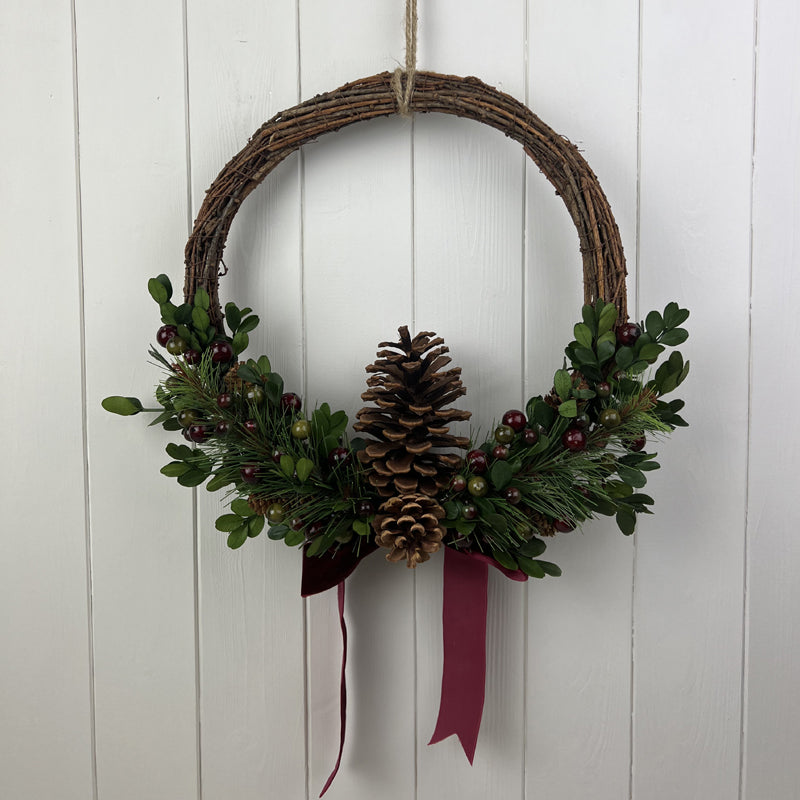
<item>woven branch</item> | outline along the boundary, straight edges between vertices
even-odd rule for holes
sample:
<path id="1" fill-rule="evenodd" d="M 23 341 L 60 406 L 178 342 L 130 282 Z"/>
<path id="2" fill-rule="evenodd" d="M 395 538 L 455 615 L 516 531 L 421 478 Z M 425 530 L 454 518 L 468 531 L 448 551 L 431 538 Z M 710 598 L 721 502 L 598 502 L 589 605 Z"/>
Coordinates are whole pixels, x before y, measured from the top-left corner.
<path id="1" fill-rule="evenodd" d="M 444 113 L 471 119 L 495 128 L 522 144 L 525 153 L 534 161 L 565 203 L 578 233 L 583 263 L 585 304 L 601 298 L 618 306 L 620 320 L 627 319 L 624 255 L 619 231 L 607 200 L 594 173 L 574 145 L 546 125 L 522 103 L 473 77 L 464 78 L 417 71 L 409 111 L 420 113 Z M 322 94 L 276 115 L 255 132 L 246 146 L 223 168 L 208 190 L 185 250 L 186 270 L 184 292 L 186 300 L 191 302 L 198 287 L 204 287 L 211 297 L 210 319 L 222 332 L 222 317 L 218 288 L 223 251 L 233 219 L 243 201 L 277 165 L 297 149 L 323 135 L 361 121 L 398 114 L 397 102 L 391 73 L 386 72 L 349 83 L 329 93 Z"/>

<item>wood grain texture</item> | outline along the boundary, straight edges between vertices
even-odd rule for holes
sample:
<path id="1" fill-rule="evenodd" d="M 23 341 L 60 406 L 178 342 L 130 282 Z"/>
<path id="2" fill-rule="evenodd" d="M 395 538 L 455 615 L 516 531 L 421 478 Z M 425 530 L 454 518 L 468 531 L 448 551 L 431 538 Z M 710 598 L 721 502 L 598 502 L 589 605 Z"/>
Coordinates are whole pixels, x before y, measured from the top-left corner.
<path id="1" fill-rule="evenodd" d="M 35 2 L 4 8 L 0 14 L 0 86 L 5 122 L 0 128 L 0 185 L 4 200 L 0 224 L 0 238 L 6 294 L 1 326 L 4 345 L 0 354 L 0 413 L 6 425 L 5 450 L 0 467 L 0 508 L 2 551 L 0 568 L 0 796 L 20 798 L 51 797 L 80 800 L 92 797 L 91 671 L 89 637 L 82 404 L 80 286 L 71 13 L 69 2 Z M 40 333 L 31 333 L 31 309 L 37 308 Z"/>
<path id="2" fill-rule="evenodd" d="M 629 796 L 630 748 L 631 600 L 633 541 L 622 536 L 613 521 L 602 519 L 586 524 L 582 531 L 555 538 L 544 556 L 563 568 L 563 577 L 530 583 L 527 638 L 527 713 L 526 788 L 531 795 L 569 800 L 580 797 L 608 800 Z M 602 4 L 533 2 L 529 7 L 529 104 L 540 117 L 582 149 L 611 202 L 627 254 L 629 306 L 635 312 L 638 30 L 637 2 L 619 0 Z M 580 259 L 576 234 L 559 198 L 530 164 L 527 177 L 526 396 L 548 392 L 580 314 L 581 296 Z"/>
<path id="3" fill-rule="evenodd" d="M 739 779 L 743 569 L 745 510 L 750 199 L 752 130 L 753 4 L 749 2 L 728 3 L 722 16 L 715 7 L 682 3 L 647 3 L 643 9 L 642 44 L 640 307 L 649 310 L 674 299 L 691 308 L 691 338 L 682 351 L 692 362 L 692 374 L 677 394 L 686 399 L 689 428 L 658 449 L 663 471 L 650 481 L 657 514 L 641 524 L 636 548 L 633 796 L 696 799 L 737 797 Z M 674 42 L 680 42 L 680 59 L 674 58 Z"/>
<path id="4" fill-rule="evenodd" d="M 87 387 L 91 504 L 98 789 L 100 798 L 195 797 L 198 791 L 194 569 L 191 493 L 157 472 L 167 459 L 162 449 L 169 439 L 159 428 L 145 428 L 143 418 L 121 419 L 100 409 L 100 399 L 111 394 L 136 395 L 148 403 L 158 374 L 144 355 L 160 324 L 156 306 L 146 293 L 146 279 L 162 272 L 173 274 L 180 263 L 187 225 L 187 190 L 182 3 L 144 2 L 123 19 L 117 6 L 90 0 L 76 3 L 83 219 Z"/>
<path id="5" fill-rule="evenodd" d="M 235 796 L 239 800 L 262 798 L 271 786 L 280 786 L 285 797 L 304 797 L 306 781 L 303 604 L 299 594 L 301 564 L 297 553 L 260 536 L 233 553 L 226 546 L 226 535 L 215 530 L 214 521 L 225 509 L 222 493 L 197 492 L 200 557 L 200 647 L 201 681 L 200 703 L 203 800 Z M 189 95 L 193 202 L 193 217 L 198 211 L 206 186 L 263 121 L 297 102 L 298 51 L 295 0 L 256 5 L 250 2 L 229 2 L 222 17 L 217 2 L 191 3 L 188 10 Z M 230 236 L 224 259 L 229 272 L 222 282 L 222 300 L 252 306 L 261 319 L 245 356 L 267 354 L 289 388 L 300 391 L 302 368 L 299 165 L 296 158 L 282 165 L 242 208 Z"/>
<path id="6" fill-rule="evenodd" d="M 799 389 L 796 371 L 786 367 L 794 362 L 798 325 L 800 250 L 796 234 L 800 227 L 800 13 L 794 4 L 763 0 L 759 3 L 753 213 L 752 348 L 748 541 L 747 680 L 743 797 L 747 800 L 789 800 L 800 796 L 800 765 L 796 756 L 800 739 L 800 688 L 796 679 L 800 654 L 800 591 L 795 568 L 800 558 L 797 532 L 800 516 L 793 500 L 800 431 L 795 415 L 776 412 L 776 398 L 794 396 Z M 780 393 L 774 391 L 776 377 L 780 376 Z"/>
<path id="7" fill-rule="evenodd" d="M 398 326 L 411 320 L 412 302 L 411 216 L 411 126 L 407 120 L 392 118 L 359 125 L 326 137 L 304 150 L 304 314 L 307 370 L 305 399 L 309 409 L 322 402 L 347 411 L 352 422 L 365 386 L 364 366 L 372 362 L 379 342 L 393 339 Z M 406 800 L 414 791 L 414 646 L 413 579 L 402 566 L 389 565 L 377 553 L 366 560 L 348 584 L 346 610 L 350 626 L 348 729 L 342 767 L 326 798 L 337 800 L 361 795 Z M 304 98 L 344 83 L 348 79 L 391 68 L 402 58 L 402 5 L 345 1 L 335 4 L 300 2 L 301 90 Z M 339 734 L 338 695 L 340 648 L 334 590 L 308 601 L 310 793 L 317 795 L 335 762 Z"/>
<path id="8" fill-rule="evenodd" d="M 492 130 L 471 121 L 454 122 L 439 114 L 414 119 L 415 323 L 417 330 L 433 330 L 444 337 L 469 392 L 456 404 L 473 412 L 472 421 L 452 427 L 463 435 L 491 437 L 494 425 L 508 408 L 520 408 L 522 347 L 523 188 L 525 156 L 520 147 Z M 521 796 L 523 754 L 524 588 L 495 574 L 489 578 L 486 697 L 478 749 L 471 767 L 455 737 L 427 747 L 436 722 L 441 689 L 442 651 L 442 556 L 418 569 L 416 615 L 418 636 L 417 691 L 418 797 L 442 799 Z M 504 0 L 493 5 L 490 13 L 477 3 L 467 7 L 454 1 L 422 5 L 421 67 L 448 72 L 475 74 L 519 98 L 524 88 L 523 2 Z"/>

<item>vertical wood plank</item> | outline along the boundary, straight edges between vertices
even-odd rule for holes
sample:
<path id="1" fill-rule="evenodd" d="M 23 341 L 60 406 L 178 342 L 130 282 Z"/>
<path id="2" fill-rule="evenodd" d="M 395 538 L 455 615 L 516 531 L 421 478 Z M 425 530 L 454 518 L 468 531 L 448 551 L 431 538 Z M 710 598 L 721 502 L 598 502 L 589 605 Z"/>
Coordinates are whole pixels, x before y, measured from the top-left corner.
<path id="1" fill-rule="evenodd" d="M 410 123 L 397 117 L 347 129 L 308 147 L 304 155 L 304 287 L 307 376 L 306 402 L 309 409 L 322 402 L 347 410 L 352 422 L 365 386 L 364 366 L 374 360 L 378 342 L 391 339 L 398 326 L 410 320 L 412 311 L 411 248 L 411 162 Z M 389 800 L 406 800 L 414 791 L 414 632 L 412 575 L 373 554 L 348 582 L 346 611 L 350 625 L 348 737 L 341 770 L 326 799 L 380 796 Z M 346 1 L 333 4 L 300 2 L 301 84 L 304 99 L 357 77 L 393 67 L 402 59 L 402 5 Z M 334 763 L 338 741 L 338 681 L 340 650 L 334 591 L 309 600 L 309 665 L 310 793 L 319 793 Z"/>
<path id="2" fill-rule="evenodd" d="M 145 354 L 160 324 L 158 311 L 146 291 L 146 279 L 163 271 L 175 276 L 180 267 L 187 223 L 187 189 L 182 2 L 144 2 L 123 19 L 117 6 L 92 0 L 76 1 L 84 253 L 87 382 L 91 502 L 98 789 L 100 798 L 197 797 L 198 785 L 195 660 L 195 594 L 191 494 L 159 474 L 168 437 L 158 428 L 145 429 L 145 418 L 121 419 L 101 410 L 100 399 L 109 394 L 137 395 L 147 404 L 158 375 Z"/>
<path id="3" fill-rule="evenodd" d="M 305 795 L 304 639 L 299 555 L 262 535 L 235 552 L 226 547 L 226 536 L 215 530 L 214 521 L 224 510 L 221 494 L 199 491 L 201 709 L 203 800 L 234 797 L 246 800 L 261 798 L 277 785 L 288 798 Z M 297 50 L 296 3 L 292 0 L 257 5 L 243 0 L 228 3 L 222 16 L 217 2 L 192 2 L 188 9 L 189 96 L 193 207 L 194 217 L 214 176 L 267 118 L 297 102 Z M 221 303 L 233 299 L 240 307 L 251 306 L 262 320 L 244 357 L 266 354 L 290 387 L 300 388 L 302 357 L 300 247 L 300 196 L 298 160 L 294 157 L 277 169 L 238 212 L 226 249 L 225 262 L 230 271 L 221 284 Z"/>
<path id="4" fill-rule="evenodd" d="M 794 477 L 800 468 L 796 446 L 800 433 L 796 415 L 776 410 L 776 381 L 780 381 L 779 397 L 793 397 L 800 388 L 794 363 L 798 323 L 800 252 L 796 234 L 800 226 L 800 13 L 794 4 L 763 0 L 758 3 L 758 53 L 754 172 L 750 443 L 748 538 L 749 577 L 745 751 L 744 755 L 744 799 L 788 800 L 800 796 L 800 766 L 796 757 L 800 736 L 800 688 L 797 681 L 797 666 L 800 661 L 800 589 L 794 568 L 800 559 L 797 531 L 800 519 L 794 497 Z"/>
<path id="5" fill-rule="evenodd" d="M 522 331 L 524 154 L 518 146 L 486 126 L 442 115 L 420 115 L 415 118 L 414 158 L 416 329 L 437 331 L 450 347 L 454 365 L 461 365 L 468 394 L 459 404 L 473 413 L 471 423 L 460 424 L 458 433 L 489 438 L 504 411 L 522 404 Z M 417 570 L 418 690 L 418 797 L 423 798 L 521 797 L 523 777 L 524 588 L 495 573 L 490 576 L 487 634 L 486 700 L 477 752 L 471 768 L 455 736 L 427 748 L 438 714 L 442 669 L 442 555 Z M 524 95 L 524 2 L 505 0 L 491 6 L 445 2 L 422 5 L 420 24 L 423 68 L 458 74 L 475 74 L 521 99 Z"/>
<path id="6" fill-rule="evenodd" d="M 82 402 L 80 281 L 74 111 L 72 14 L 69 2 L 34 2 L 7 6 L 0 13 L 0 92 L 6 122 L 0 129 L 0 182 L 5 200 L 0 222 L 6 298 L 2 319 L 4 346 L 0 366 L 4 390 L 0 395 L 0 413 L 6 424 L 0 480 L 3 553 L 0 565 L 0 795 L 4 797 L 59 797 L 69 800 L 92 798 L 91 668 L 89 638 Z"/>
<path id="7" fill-rule="evenodd" d="M 753 2 L 742 0 L 719 7 L 682 2 L 643 4 L 642 45 L 640 300 L 642 309 L 662 308 L 667 301 L 680 300 L 694 311 L 688 325 L 692 337 L 683 350 L 693 361 L 692 375 L 677 393 L 687 400 L 686 416 L 692 426 L 658 449 L 663 470 L 651 480 L 657 515 L 642 522 L 638 538 L 636 569 L 633 788 L 635 797 L 661 796 L 691 798 L 736 797 L 739 789 L 742 618 L 748 358 L 749 249 L 752 128 Z"/>
<path id="8" fill-rule="evenodd" d="M 609 800 L 628 796 L 630 749 L 631 598 L 633 542 L 623 537 L 613 522 L 602 518 L 585 524 L 583 531 L 552 539 L 545 556 L 563 567 L 563 577 L 529 583 L 526 760 L 527 791 L 534 797 L 544 795 L 561 800 L 583 797 Z M 534 2 L 529 7 L 529 104 L 550 126 L 580 147 L 608 197 L 621 232 L 629 264 L 628 290 L 632 309 L 635 302 L 638 33 L 638 8 L 634 0 L 589 5 L 573 0 L 564 3 Z M 527 396 L 547 392 L 579 316 L 582 299 L 581 264 L 576 231 L 561 201 L 531 163 L 527 167 L 528 224 L 526 358 Z"/>

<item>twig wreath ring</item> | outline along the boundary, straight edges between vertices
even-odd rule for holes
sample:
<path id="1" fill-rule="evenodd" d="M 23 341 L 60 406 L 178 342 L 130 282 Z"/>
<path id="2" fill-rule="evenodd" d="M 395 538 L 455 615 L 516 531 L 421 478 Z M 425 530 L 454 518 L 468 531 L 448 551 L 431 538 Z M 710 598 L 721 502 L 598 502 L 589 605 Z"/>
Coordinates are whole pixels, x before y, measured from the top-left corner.
<path id="1" fill-rule="evenodd" d="M 399 113 L 397 78 L 387 72 L 358 80 L 279 113 L 261 127 L 211 184 L 186 246 L 184 303 L 173 304 L 171 281 L 163 274 L 149 280 L 148 289 L 160 307 L 162 326 L 150 354 L 166 371 L 155 392 L 159 408 L 146 410 L 137 398 L 114 396 L 102 401 L 107 410 L 124 415 L 156 410 L 153 423 L 181 433 L 190 444 L 169 443 L 163 472 L 185 486 L 227 491 L 231 509 L 215 522 L 235 549 L 266 529 L 269 538 L 303 550 L 303 596 L 337 586 L 343 626 L 344 579 L 369 553 L 382 548 L 388 560 L 416 567 L 444 548 L 444 594 L 445 657 L 440 715 L 432 742 L 456 733 L 471 763 L 481 720 L 485 667 L 486 571 L 493 565 L 515 581 L 561 574 L 557 565 L 542 559 L 548 536 L 570 531 L 596 515 L 613 515 L 623 533 L 632 534 L 638 514 L 649 513 L 653 499 L 641 492 L 647 472 L 659 467 L 646 442 L 687 423 L 679 416 L 683 401 L 661 399 L 684 381 L 690 366 L 675 349 L 655 367 L 665 350 L 685 342 L 688 312 L 673 301 L 638 324 L 628 321 L 623 250 L 617 226 L 598 180 L 577 149 L 516 100 L 472 77 L 464 78 L 419 71 L 403 90 L 409 113 L 444 113 L 478 121 L 519 142 L 561 196 L 578 233 L 583 266 L 584 304 L 562 367 L 556 370 L 548 393 L 530 398 L 524 410 L 506 409 L 488 441 L 473 441 L 450 433 L 450 425 L 471 415 L 450 405 L 467 391 L 441 337 L 400 327 L 398 340 L 380 343 L 353 430 L 364 436 L 349 438 L 347 414 L 322 403 L 311 410 L 273 371 L 268 356 L 239 359 L 259 318 L 250 309 L 219 301 L 222 254 L 233 219 L 247 196 L 292 152 L 328 133 L 355 123 Z M 475 622 L 469 636 L 447 636 L 458 613 Z"/>

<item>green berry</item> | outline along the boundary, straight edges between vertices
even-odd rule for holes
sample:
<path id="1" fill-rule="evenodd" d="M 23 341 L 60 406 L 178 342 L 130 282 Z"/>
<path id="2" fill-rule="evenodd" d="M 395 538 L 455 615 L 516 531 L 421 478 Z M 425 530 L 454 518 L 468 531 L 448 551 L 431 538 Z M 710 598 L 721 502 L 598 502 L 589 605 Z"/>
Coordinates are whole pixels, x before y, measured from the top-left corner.
<path id="1" fill-rule="evenodd" d="M 269 524 L 274 525 L 283 522 L 286 513 L 283 505 L 279 503 L 273 503 L 267 508 L 266 517 Z"/>
<path id="2" fill-rule="evenodd" d="M 187 428 L 196 423 L 199 418 L 199 414 L 195 410 L 185 409 L 177 413 L 177 421 L 183 428 Z"/>
<path id="3" fill-rule="evenodd" d="M 489 489 L 489 485 L 485 478 L 478 476 L 474 476 L 469 479 L 467 486 L 467 489 L 470 494 L 474 496 L 481 497 L 487 494 Z"/>
<path id="4" fill-rule="evenodd" d="M 187 350 L 188 346 L 187 342 L 181 337 L 175 334 L 166 344 L 166 350 L 172 355 L 179 355 L 183 353 Z"/>
<path id="5" fill-rule="evenodd" d="M 291 433 L 293 438 L 301 440 L 307 439 L 310 435 L 311 431 L 311 423 L 307 420 L 301 419 L 294 422 L 291 429 Z"/>
<path id="6" fill-rule="evenodd" d="M 609 429 L 615 428 L 621 424 L 622 420 L 621 416 L 618 410 L 613 408 L 606 408 L 599 414 L 599 420 L 602 426 Z"/>
<path id="7" fill-rule="evenodd" d="M 494 436 L 496 441 L 501 444 L 507 444 L 513 441 L 515 434 L 514 429 L 509 425 L 500 425 L 495 430 Z"/>
<path id="8" fill-rule="evenodd" d="M 264 403 L 266 396 L 264 391 L 260 386 L 254 385 L 246 389 L 245 396 L 246 400 L 256 405 L 260 405 Z"/>

